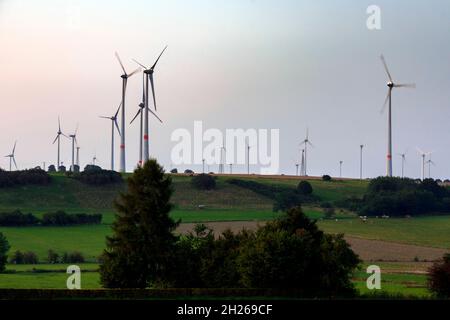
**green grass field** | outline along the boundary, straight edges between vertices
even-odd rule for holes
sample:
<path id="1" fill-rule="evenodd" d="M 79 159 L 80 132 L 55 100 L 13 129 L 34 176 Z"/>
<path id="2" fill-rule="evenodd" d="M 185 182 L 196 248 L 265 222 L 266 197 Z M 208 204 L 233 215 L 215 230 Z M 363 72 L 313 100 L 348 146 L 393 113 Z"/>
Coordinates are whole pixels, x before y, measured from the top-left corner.
<path id="1" fill-rule="evenodd" d="M 62 289 L 66 288 L 66 283 L 68 275 L 66 272 L 67 264 L 59 264 L 55 265 L 49 264 L 40 264 L 36 265 L 8 265 L 6 269 L 10 272 L 15 269 L 15 273 L 0 274 L 0 288 L 35 288 Z M 383 268 L 390 269 L 396 268 L 388 263 L 385 263 L 379 266 L 382 268 L 381 285 L 381 291 L 391 294 L 403 294 L 409 296 L 426 297 L 430 297 L 430 294 L 426 287 L 426 275 L 409 273 L 400 273 L 383 272 Z M 81 285 L 83 289 L 92 289 L 101 288 L 97 264 L 90 264 L 86 263 L 77 265 L 81 268 Z M 366 288 L 366 281 L 368 275 L 362 269 L 354 275 L 353 281 L 358 291 L 363 294 L 375 292 Z M 362 268 L 367 267 L 364 264 Z"/>
<path id="2" fill-rule="evenodd" d="M 403 218 L 377 219 L 369 219 L 365 224 L 358 219 L 325 220 L 319 222 L 319 226 L 325 231 L 329 233 L 343 233 L 368 239 L 390 241 L 402 243 L 444 248 L 450 248 L 450 216 L 433 216 L 429 217 L 416 217 L 408 219 Z"/>

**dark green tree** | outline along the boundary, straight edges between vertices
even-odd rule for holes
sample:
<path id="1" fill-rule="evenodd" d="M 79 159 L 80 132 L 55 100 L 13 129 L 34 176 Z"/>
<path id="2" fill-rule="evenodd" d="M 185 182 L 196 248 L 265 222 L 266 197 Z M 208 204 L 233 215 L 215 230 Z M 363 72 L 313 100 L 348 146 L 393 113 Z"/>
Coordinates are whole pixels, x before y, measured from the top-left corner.
<path id="1" fill-rule="evenodd" d="M 450 298 L 450 254 L 445 254 L 442 260 L 435 262 L 429 271 L 428 276 L 428 286 L 429 290 L 441 298 Z"/>
<path id="2" fill-rule="evenodd" d="M 7 261 L 7 254 L 10 248 L 10 246 L 5 236 L 0 232 L 0 272 L 2 272 L 5 270 L 5 266 Z"/>
<path id="3" fill-rule="evenodd" d="M 114 204 L 117 212 L 116 218 L 112 226 L 113 235 L 107 238 L 107 248 L 103 253 L 100 259 L 102 263 L 100 267 L 101 282 L 104 287 L 111 288 L 144 288 L 152 286 L 165 286 L 171 260 L 177 238 L 173 233 L 179 222 L 175 222 L 169 215 L 172 206 L 170 200 L 173 190 L 170 176 L 165 176 L 163 168 L 152 158 L 141 168 L 137 168 L 132 176 L 128 178 L 128 191 L 120 195 L 119 199 Z"/>
<path id="4" fill-rule="evenodd" d="M 313 190 L 313 189 L 311 185 L 308 181 L 301 181 L 298 185 L 297 187 L 297 191 L 302 195 L 308 195 L 312 194 Z"/>

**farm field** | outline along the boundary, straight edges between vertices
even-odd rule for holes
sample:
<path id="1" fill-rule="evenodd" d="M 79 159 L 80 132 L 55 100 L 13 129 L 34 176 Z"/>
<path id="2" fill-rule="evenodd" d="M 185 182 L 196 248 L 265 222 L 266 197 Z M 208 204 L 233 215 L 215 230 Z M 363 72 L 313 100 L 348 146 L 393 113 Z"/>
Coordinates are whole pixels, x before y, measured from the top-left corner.
<path id="1" fill-rule="evenodd" d="M 68 276 L 65 271 L 68 265 L 64 264 L 53 265 L 49 264 L 40 264 L 38 265 L 8 265 L 6 270 L 15 270 L 15 273 L 0 274 L 0 288 L 16 288 L 18 289 L 27 288 L 65 289 Z M 421 271 L 398 272 L 396 268 L 405 269 L 400 264 L 380 263 L 382 271 L 382 276 L 381 291 L 393 294 L 401 293 L 407 296 L 428 297 L 431 295 L 426 288 L 426 275 L 419 272 Z M 82 273 L 81 282 L 82 289 L 96 289 L 101 288 L 99 281 L 98 265 L 94 263 L 90 264 L 79 264 Z M 353 282 L 360 293 L 370 293 L 365 284 L 368 275 L 361 269 L 365 269 L 368 265 L 364 264 L 358 272 L 353 276 Z M 412 264 L 408 264 L 407 266 L 424 271 L 423 264 L 417 268 Z"/>
<path id="2" fill-rule="evenodd" d="M 11 253 L 16 250 L 36 252 L 42 265 L 7 265 L 14 273 L 0 274 L 0 288 L 64 288 L 67 277 L 64 265 L 45 265 L 49 248 L 59 253 L 81 251 L 88 262 L 80 265 L 83 271 L 82 288 L 99 288 L 96 259 L 105 247 L 105 237 L 111 233 L 111 224 L 114 219 L 113 201 L 121 191 L 126 190 L 126 185 L 89 186 L 55 173 L 49 186 L 31 186 L 2 189 L 0 193 L 0 212 L 18 209 L 26 213 L 31 212 L 39 216 L 47 212 L 63 210 L 69 213 L 103 213 L 102 225 L 55 227 L 0 227 L 0 232 L 4 233 L 11 245 Z M 419 296 L 429 296 L 425 286 L 427 269 L 432 261 L 437 259 L 450 250 L 450 216 L 417 217 L 411 218 L 369 219 L 364 223 L 354 214 L 337 209 L 335 218 L 326 221 L 322 208 L 304 206 L 304 211 L 311 219 L 317 219 L 320 228 L 329 233 L 344 233 L 347 240 L 365 262 L 381 265 L 383 274 L 382 287 L 385 292 Z M 214 229 L 217 235 L 227 228 L 237 231 L 243 228 L 255 229 L 257 225 L 276 218 L 279 214 L 272 211 L 272 200 L 247 189 L 230 184 L 225 181 L 235 176 L 217 176 L 217 190 L 201 191 L 191 188 L 190 177 L 185 175 L 173 175 L 174 192 L 172 200 L 174 207 L 170 216 L 182 222 L 177 232 L 184 233 L 190 231 L 197 222 L 205 223 Z M 307 178 L 314 190 L 314 194 L 322 201 L 332 202 L 345 199 L 350 196 L 362 197 L 369 181 L 349 180 L 336 180 L 325 182 L 317 178 Z M 289 176 L 236 176 L 238 178 L 257 181 L 266 184 L 297 186 L 301 178 Z M 361 293 L 367 293 L 364 269 L 354 275 L 354 283 Z"/>

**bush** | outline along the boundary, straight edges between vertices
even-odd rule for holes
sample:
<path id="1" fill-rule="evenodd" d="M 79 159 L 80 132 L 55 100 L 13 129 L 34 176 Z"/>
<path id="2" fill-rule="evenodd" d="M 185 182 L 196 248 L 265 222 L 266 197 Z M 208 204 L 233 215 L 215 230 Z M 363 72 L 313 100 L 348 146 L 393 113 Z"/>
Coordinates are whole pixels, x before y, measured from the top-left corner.
<path id="1" fill-rule="evenodd" d="M 65 252 L 62 257 L 61 259 L 62 263 L 84 263 L 85 261 L 85 259 L 82 253 L 77 251 L 72 251 L 74 252 Z"/>
<path id="2" fill-rule="evenodd" d="M 393 216 L 416 215 L 442 211 L 445 212 L 450 208 L 450 202 L 447 196 L 448 192 L 444 187 L 440 186 L 432 179 L 426 179 L 421 183 L 411 179 L 403 178 L 380 177 L 370 181 L 366 194 L 358 210 L 361 215 L 388 215 Z"/>
<path id="3" fill-rule="evenodd" d="M 51 178 L 46 171 L 39 169 L 31 169 L 29 170 L 13 171 L 9 172 L 9 171 L 0 170 L 0 188 L 19 186 L 30 185 L 28 184 L 35 185 L 45 185 L 50 184 Z"/>
<path id="4" fill-rule="evenodd" d="M 308 195 L 312 194 L 313 190 L 313 189 L 311 185 L 308 181 L 301 181 L 298 185 L 297 187 L 297 191 L 302 195 Z"/>
<path id="5" fill-rule="evenodd" d="M 60 262 L 60 258 L 58 253 L 57 253 L 51 249 L 47 251 L 49 252 L 48 253 L 47 257 L 48 263 L 53 264 L 59 263 Z"/>
<path id="6" fill-rule="evenodd" d="M 201 190 L 211 190 L 216 188 L 216 183 L 215 178 L 207 174 L 198 174 L 200 175 L 193 176 L 191 179 L 191 185 L 195 188 Z"/>
<path id="7" fill-rule="evenodd" d="M 7 254 L 10 248 L 10 246 L 5 236 L 0 231 L 0 273 L 3 272 L 4 272 L 7 260 Z"/>
<path id="8" fill-rule="evenodd" d="M 83 183 L 91 185 L 97 185 L 95 186 L 101 185 L 117 183 L 122 183 L 123 179 L 121 174 L 115 171 L 109 170 L 104 170 L 97 166 L 90 165 L 86 166 L 84 171 L 80 173 L 76 173 L 72 174 L 73 178 L 78 180 Z"/>
<path id="9" fill-rule="evenodd" d="M 56 169 L 54 165 L 50 165 L 48 168 L 48 172 L 52 172 L 52 173 L 56 172 Z"/>
<path id="10" fill-rule="evenodd" d="M 26 226 L 35 225 L 39 223 L 39 219 L 34 216 L 30 213 L 28 214 L 23 214 L 20 210 L 16 210 L 12 212 L 6 212 L 0 213 L 0 226 Z"/>
<path id="11" fill-rule="evenodd" d="M 37 255 L 33 252 L 32 251 L 28 251 L 23 253 L 19 250 L 16 250 L 10 260 L 11 265 L 12 264 L 38 264 L 39 262 Z"/>
<path id="12" fill-rule="evenodd" d="M 441 298 L 450 298 L 450 254 L 446 254 L 441 261 L 434 263 L 430 269 L 428 275 L 428 286 L 429 290 Z"/>
<path id="13" fill-rule="evenodd" d="M 170 172 L 173 174 L 177 174 L 178 172 L 177 168 L 173 168 Z"/>
<path id="14" fill-rule="evenodd" d="M 323 175 L 322 178 L 323 181 L 331 181 L 332 179 L 330 175 Z"/>
<path id="15" fill-rule="evenodd" d="M 70 225 L 91 224 L 100 224 L 102 219 L 102 214 L 86 214 L 82 213 L 74 214 L 68 214 L 65 212 L 60 210 L 52 213 L 45 213 L 42 217 L 41 224 L 45 226 L 61 226 Z"/>
<path id="16" fill-rule="evenodd" d="M 186 174 L 194 174 L 194 171 L 190 169 L 187 169 L 183 172 Z"/>

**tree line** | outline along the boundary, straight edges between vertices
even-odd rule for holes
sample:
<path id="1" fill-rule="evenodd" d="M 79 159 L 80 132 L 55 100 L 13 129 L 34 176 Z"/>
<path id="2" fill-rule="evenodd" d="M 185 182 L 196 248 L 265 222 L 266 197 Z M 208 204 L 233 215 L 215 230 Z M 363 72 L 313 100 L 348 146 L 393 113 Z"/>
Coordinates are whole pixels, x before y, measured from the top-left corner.
<path id="1" fill-rule="evenodd" d="M 102 219 L 102 214 L 91 214 L 81 213 L 69 214 L 60 210 L 55 212 L 45 213 L 40 218 L 30 213 L 25 214 L 18 210 L 10 212 L 0 212 L 0 226 L 11 227 L 40 226 L 63 226 L 72 225 L 95 224 L 100 224 Z"/>

